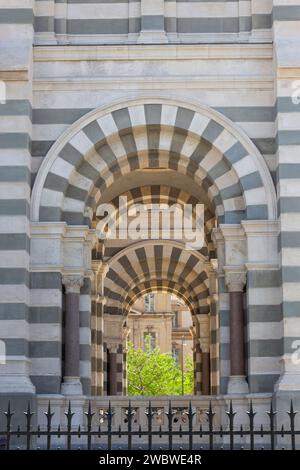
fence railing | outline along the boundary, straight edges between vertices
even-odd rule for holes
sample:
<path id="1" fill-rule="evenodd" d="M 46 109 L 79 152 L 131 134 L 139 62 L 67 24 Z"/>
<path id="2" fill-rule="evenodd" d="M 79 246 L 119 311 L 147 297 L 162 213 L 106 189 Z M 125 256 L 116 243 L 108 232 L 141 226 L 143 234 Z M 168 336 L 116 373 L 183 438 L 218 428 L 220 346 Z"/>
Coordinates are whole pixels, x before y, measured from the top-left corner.
<path id="1" fill-rule="evenodd" d="M 0 429 L 0 445 L 7 450 L 20 447 L 28 450 L 36 448 L 45 449 L 100 449 L 104 450 L 123 449 L 129 450 L 140 449 L 152 450 L 161 448 L 170 450 L 181 449 L 196 450 L 233 449 L 247 449 L 251 450 L 262 449 L 289 449 L 294 450 L 300 447 L 300 430 L 296 430 L 295 419 L 297 414 L 291 401 L 290 410 L 284 413 L 288 418 L 288 426 L 278 425 L 276 418 L 277 413 L 271 403 L 270 408 L 266 413 L 268 417 L 268 425 L 258 425 L 255 421 L 256 413 L 251 402 L 246 415 L 245 423 L 236 425 L 236 414 L 231 401 L 227 412 L 227 424 L 215 426 L 214 421 L 215 413 L 211 403 L 205 413 L 205 421 L 199 425 L 195 422 L 195 409 L 190 401 L 186 409 L 179 410 L 169 402 L 166 410 L 156 408 L 149 402 L 144 412 L 146 416 L 146 426 L 142 426 L 134 419 L 137 411 L 129 401 L 125 411 L 126 420 L 122 424 L 114 422 L 115 411 L 111 402 L 107 403 L 107 408 L 96 412 L 92 408 L 90 401 L 84 415 L 83 424 L 74 424 L 74 419 L 77 414 L 73 412 L 71 401 L 65 413 L 65 424 L 56 426 L 52 424 L 54 414 L 50 401 L 47 410 L 43 412 L 45 419 L 45 425 L 33 424 L 34 413 L 29 402 L 27 409 L 24 413 L 25 419 L 25 426 L 21 427 L 18 423 L 14 423 L 14 412 L 9 401 L 7 409 L 4 413 L 6 420 L 4 429 Z M 182 415 L 183 421 L 178 421 L 178 413 Z M 165 420 L 162 425 L 163 416 Z"/>

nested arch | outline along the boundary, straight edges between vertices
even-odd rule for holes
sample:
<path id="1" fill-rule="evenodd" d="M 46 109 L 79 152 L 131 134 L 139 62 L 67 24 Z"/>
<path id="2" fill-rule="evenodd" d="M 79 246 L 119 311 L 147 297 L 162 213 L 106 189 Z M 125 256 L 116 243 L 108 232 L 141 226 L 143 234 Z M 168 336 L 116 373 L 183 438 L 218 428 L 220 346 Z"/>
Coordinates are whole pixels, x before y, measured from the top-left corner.
<path id="1" fill-rule="evenodd" d="M 186 191 L 171 185 L 172 181 L 169 181 L 169 185 L 165 184 L 145 185 L 134 187 L 127 191 L 113 198 L 110 202 L 115 208 L 115 213 L 112 215 L 118 220 L 122 217 L 123 213 L 127 213 L 133 205 L 141 204 L 149 210 L 154 207 L 163 205 L 169 207 L 175 205 L 183 210 L 186 204 L 191 205 L 191 213 L 195 222 L 196 218 L 196 212 L 195 214 L 196 205 L 202 202 L 199 198 Z M 200 250 L 203 255 L 213 257 L 215 256 L 215 251 L 211 236 L 211 231 L 215 224 L 215 217 L 208 207 L 205 206 L 204 215 L 204 245 Z M 109 245 L 104 252 L 104 256 L 111 256 L 111 251 Z M 93 228 L 97 226 L 98 218 L 94 212 Z M 120 196 L 125 198 L 126 203 L 120 207 Z"/>
<path id="2" fill-rule="evenodd" d="M 139 297 L 145 293 L 157 291 L 173 292 L 184 300 L 189 307 L 192 314 L 207 313 L 207 299 L 209 295 L 209 284 L 206 269 L 206 258 L 198 252 L 188 251 L 183 243 L 172 241 L 148 241 L 135 243 L 125 248 L 110 259 L 108 263 L 109 269 L 106 276 L 104 286 L 104 294 L 107 299 L 106 313 L 119 315 L 127 314 L 132 306 Z"/>
<path id="3" fill-rule="evenodd" d="M 32 195 L 31 216 L 33 221 L 65 221 L 76 225 L 90 222 L 94 210 L 106 189 L 127 174 L 141 169 L 158 168 L 168 169 L 189 177 L 205 190 L 219 222 L 230 223 L 237 223 L 245 219 L 276 219 L 276 200 L 274 186 L 268 169 L 260 153 L 243 131 L 219 113 L 207 107 L 165 98 L 142 98 L 98 109 L 85 116 L 72 126 L 56 143 L 45 158 L 38 173 Z"/>

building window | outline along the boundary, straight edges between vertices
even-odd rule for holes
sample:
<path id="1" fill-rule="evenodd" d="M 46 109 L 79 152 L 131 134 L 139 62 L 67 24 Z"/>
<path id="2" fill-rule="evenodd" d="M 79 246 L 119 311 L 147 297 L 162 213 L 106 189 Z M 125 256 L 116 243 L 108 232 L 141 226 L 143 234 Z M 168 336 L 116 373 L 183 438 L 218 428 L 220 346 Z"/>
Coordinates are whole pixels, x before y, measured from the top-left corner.
<path id="1" fill-rule="evenodd" d="M 144 349 L 147 349 L 148 346 L 149 350 L 149 351 L 153 351 L 156 347 L 156 333 L 147 331 L 148 332 L 144 332 Z"/>
<path id="2" fill-rule="evenodd" d="M 175 311 L 173 316 L 172 319 L 172 326 L 173 328 L 177 328 L 179 326 L 178 315 L 178 311 Z"/>
<path id="3" fill-rule="evenodd" d="M 144 310 L 147 314 L 148 313 L 154 312 L 154 294 L 147 294 L 144 298 Z"/>

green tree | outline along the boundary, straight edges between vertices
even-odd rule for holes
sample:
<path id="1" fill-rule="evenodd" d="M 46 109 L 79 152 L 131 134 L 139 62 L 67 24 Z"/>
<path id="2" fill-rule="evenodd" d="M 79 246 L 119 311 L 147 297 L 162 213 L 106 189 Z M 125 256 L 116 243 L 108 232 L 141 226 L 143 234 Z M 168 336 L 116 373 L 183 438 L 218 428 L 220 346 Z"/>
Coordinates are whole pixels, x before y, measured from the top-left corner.
<path id="1" fill-rule="evenodd" d="M 128 392 L 129 396 L 158 396 L 181 395 L 182 391 L 182 377 L 181 370 L 176 361 L 171 354 L 160 353 L 159 348 L 151 349 L 148 341 L 144 341 L 147 345 L 145 350 L 139 349 L 135 349 L 132 343 L 128 344 L 127 366 Z M 184 378 L 184 390 L 185 394 L 193 394 L 193 363 L 191 358 L 188 358 L 185 365 Z"/>

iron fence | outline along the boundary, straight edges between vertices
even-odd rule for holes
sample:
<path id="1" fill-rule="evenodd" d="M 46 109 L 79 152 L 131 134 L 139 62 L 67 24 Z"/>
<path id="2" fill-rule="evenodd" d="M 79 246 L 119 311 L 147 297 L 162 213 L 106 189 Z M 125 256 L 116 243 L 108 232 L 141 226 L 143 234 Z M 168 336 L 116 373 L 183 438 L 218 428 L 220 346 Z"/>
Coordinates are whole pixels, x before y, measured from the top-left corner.
<path id="1" fill-rule="evenodd" d="M 100 424 L 94 426 L 95 414 L 90 401 L 86 412 L 83 425 L 73 425 L 74 414 L 70 401 L 65 414 L 65 425 L 54 426 L 52 422 L 55 414 L 52 410 L 50 401 L 45 412 L 46 424 L 42 426 L 32 424 L 34 414 L 29 401 L 25 416 L 25 427 L 18 426 L 13 428 L 13 418 L 14 414 L 9 401 L 7 409 L 4 413 L 6 420 L 4 429 L 0 429 L 0 447 L 7 450 L 18 448 L 17 439 L 25 441 L 21 448 L 29 450 L 36 448 L 49 450 L 60 448 L 70 450 L 75 448 L 91 450 L 95 449 L 110 450 L 123 448 L 127 450 L 144 449 L 149 450 L 166 448 L 170 450 L 178 449 L 199 450 L 214 450 L 227 449 L 231 450 L 284 449 L 296 450 L 299 446 L 300 431 L 295 428 L 295 418 L 297 414 L 291 401 L 289 412 L 284 412 L 288 418 L 288 428 L 281 425 L 279 430 L 276 420 L 276 413 L 271 402 L 270 410 L 266 412 L 268 417 L 268 426 L 264 425 L 256 426 L 255 421 L 256 414 L 251 401 L 247 415 L 247 424 L 235 425 L 236 412 L 231 401 L 227 412 L 227 425 L 214 426 L 214 420 L 215 414 L 211 402 L 205 414 L 208 422 L 195 426 L 194 420 L 195 412 L 191 401 L 184 412 L 187 424 L 174 427 L 174 416 L 177 412 L 170 400 L 167 410 L 163 412 L 166 417 L 166 426 L 154 424 L 154 416 L 157 412 L 157 408 L 152 406 L 150 401 L 145 411 L 147 426 L 136 425 L 134 421 L 136 410 L 129 401 L 126 410 L 127 424 L 113 424 L 114 410 L 110 401 L 106 410 L 102 412 Z M 280 447 L 278 443 L 278 438 L 285 439 L 285 445 Z M 166 442 L 164 447 L 159 447 L 159 441 L 165 438 Z M 264 439 L 264 445 L 257 444 L 257 438 Z M 61 448 L 57 443 L 60 439 L 64 440 Z M 140 447 L 138 441 L 142 439 L 144 447 Z M 180 446 L 180 440 L 184 443 L 184 447 Z M 220 446 L 220 440 L 226 443 Z M 122 441 L 122 447 L 117 446 Z M 42 445 L 37 442 L 40 438 Z"/>

